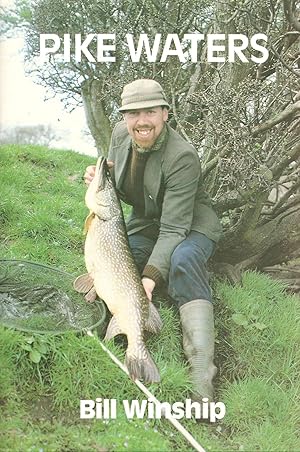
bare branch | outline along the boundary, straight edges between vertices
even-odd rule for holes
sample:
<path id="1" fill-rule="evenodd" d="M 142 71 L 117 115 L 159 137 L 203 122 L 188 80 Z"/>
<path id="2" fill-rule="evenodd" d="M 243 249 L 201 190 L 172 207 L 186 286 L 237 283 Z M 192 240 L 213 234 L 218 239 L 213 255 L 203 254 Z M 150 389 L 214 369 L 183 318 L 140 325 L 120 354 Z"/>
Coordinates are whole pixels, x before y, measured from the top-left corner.
<path id="1" fill-rule="evenodd" d="M 285 68 L 289 70 L 291 72 L 298 77 L 300 77 L 300 73 L 297 71 L 292 68 L 294 67 L 289 66 L 281 56 L 276 50 L 274 47 L 275 46 L 270 45 L 270 48 L 277 58 Z M 294 60 L 296 61 L 295 62 L 299 59 L 298 58 Z"/>
<path id="2" fill-rule="evenodd" d="M 244 200 L 241 196 L 237 196 L 239 197 L 233 198 L 223 197 L 214 202 L 214 207 L 216 211 L 217 211 L 219 215 L 230 210 L 233 210 L 237 208 L 243 207 L 246 203 L 245 198 Z"/>
<path id="3" fill-rule="evenodd" d="M 287 121 L 293 118 L 294 115 L 299 111 L 300 111 L 300 101 L 297 101 L 278 114 L 276 115 L 271 119 L 261 124 L 260 124 L 252 129 L 252 136 L 256 137 L 257 136 L 262 133 L 272 128 L 276 125 L 282 122 Z"/>
<path id="4" fill-rule="evenodd" d="M 288 189 L 284 195 L 282 195 L 272 210 L 272 213 L 276 214 L 281 207 L 285 204 L 292 195 L 296 193 L 297 190 L 300 186 L 300 179 L 299 181 L 290 187 L 290 189 Z M 299 195 L 298 197 L 298 203 L 299 201 Z"/>
<path id="5" fill-rule="evenodd" d="M 300 23 L 296 17 L 293 10 L 295 5 L 295 2 L 291 0 L 285 0 L 283 1 L 284 7 L 284 12 L 286 17 L 289 22 L 295 29 L 296 30 L 300 32 Z"/>
<path id="6" fill-rule="evenodd" d="M 290 153 L 283 158 L 279 163 L 273 165 L 270 169 L 273 173 L 273 177 L 276 178 L 282 173 L 283 169 L 287 167 L 290 163 L 294 161 L 300 157 L 300 141 L 298 144 L 291 149 Z"/>
<path id="7" fill-rule="evenodd" d="M 190 143 L 191 143 L 191 141 L 187 134 L 182 126 L 179 118 L 177 112 L 175 100 L 175 94 L 173 88 L 172 89 L 172 111 L 177 124 L 178 129 L 185 139 Z"/>

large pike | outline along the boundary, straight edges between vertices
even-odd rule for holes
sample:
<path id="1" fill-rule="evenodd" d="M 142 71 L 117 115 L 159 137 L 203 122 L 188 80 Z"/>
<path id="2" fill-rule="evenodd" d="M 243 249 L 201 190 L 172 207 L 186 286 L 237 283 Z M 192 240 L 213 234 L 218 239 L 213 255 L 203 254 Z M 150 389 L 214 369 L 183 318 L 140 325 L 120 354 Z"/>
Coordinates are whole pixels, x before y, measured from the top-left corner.
<path id="1" fill-rule="evenodd" d="M 93 301 L 97 294 L 105 303 L 113 316 L 107 328 L 105 340 L 110 339 L 118 334 L 126 334 L 128 342 L 125 361 L 131 378 L 141 379 L 147 382 L 156 382 L 160 381 L 159 373 L 144 343 L 144 331 L 146 330 L 157 333 L 161 328 L 161 320 L 157 311 L 153 304 L 149 302 L 145 293 L 140 276 L 134 261 L 129 245 L 121 206 L 113 184 L 105 157 L 101 157 L 97 160 L 95 175 L 86 192 L 85 201 L 90 213 L 86 220 L 85 228 L 87 232 L 85 244 L 85 262 L 88 273 L 77 278 L 74 283 L 74 287 L 78 292 L 87 293 L 86 297 L 87 301 Z"/>

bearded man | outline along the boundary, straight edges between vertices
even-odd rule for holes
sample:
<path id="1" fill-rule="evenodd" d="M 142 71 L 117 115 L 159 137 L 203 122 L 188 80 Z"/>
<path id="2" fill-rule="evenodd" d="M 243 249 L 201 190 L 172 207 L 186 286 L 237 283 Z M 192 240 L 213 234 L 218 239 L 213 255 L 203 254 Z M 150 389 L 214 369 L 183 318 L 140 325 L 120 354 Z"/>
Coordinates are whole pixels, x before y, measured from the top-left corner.
<path id="1" fill-rule="evenodd" d="M 170 296 L 178 306 L 182 326 L 184 351 L 190 366 L 194 388 L 193 399 L 201 401 L 203 397 L 213 398 L 213 379 L 217 370 L 213 362 L 214 352 L 214 323 L 212 297 L 207 268 L 207 262 L 212 254 L 221 235 L 221 225 L 211 205 L 210 199 L 203 187 L 200 160 L 196 150 L 174 130 L 167 124 L 169 107 L 164 91 L 158 82 L 148 79 L 140 79 L 127 84 L 122 91 L 120 111 L 123 115 L 123 121 L 117 124 L 113 130 L 108 158 L 116 188 L 121 199 L 133 208 L 126 222 L 130 246 L 137 265 L 140 271 L 145 291 L 150 301 L 155 287 L 166 285 Z M 95 167 L 91 166 L 86 169 L 85 181 L 88 185 L 94 176 Z"/>

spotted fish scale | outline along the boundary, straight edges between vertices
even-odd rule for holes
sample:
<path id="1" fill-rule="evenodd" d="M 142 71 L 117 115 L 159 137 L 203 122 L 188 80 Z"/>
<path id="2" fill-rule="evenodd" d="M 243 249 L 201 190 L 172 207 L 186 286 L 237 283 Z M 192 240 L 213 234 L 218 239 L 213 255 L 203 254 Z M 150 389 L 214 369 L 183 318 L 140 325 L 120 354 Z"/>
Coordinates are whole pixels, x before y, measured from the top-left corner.
<path id="1" fill-rule="evenodd" d="M 162 325 L 160 317 L 154 305 L 148 301 L 142 284 L 140 275 L 135 264 L 129 245 L 121 206 L 114 187 L 105 158 L 101 156 L 97 162 L 95 176 L 88 188 L 85 199 L 86 204 L 90 211 L 85 227 L 87 232 L 85 244 L 85 260 L 88 273 L 75 279 L 74 287 L 77 291 L 85 293 L 87 301 L 93 301 L 97 295 L 105 302 L 112 315 L 106 334 L 105 339 L 108 340 L 118 334 L 126 334 L 128 343 L 125 360 L 130 376 L 134 379 L 140 379 L 146 382 L 158 382 L 160 379 L 158 370 L 147 349 L 144 340 L 144 334 L 145 330 L 156 333 L 160 331 Z"/>

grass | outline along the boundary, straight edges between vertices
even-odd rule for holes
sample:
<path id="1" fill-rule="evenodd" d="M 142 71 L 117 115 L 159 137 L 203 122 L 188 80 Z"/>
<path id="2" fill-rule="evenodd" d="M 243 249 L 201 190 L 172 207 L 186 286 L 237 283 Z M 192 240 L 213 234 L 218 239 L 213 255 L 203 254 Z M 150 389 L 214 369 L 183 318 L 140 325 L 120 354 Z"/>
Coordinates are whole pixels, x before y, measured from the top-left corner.
<path id="1" fill-rule="evenodd" d="M 2 407 L 0 450 L 7 451 L 151 451 L 192 450 L 184 438 L 165 420 L 127 419 L 122 408 L 122 401 L 146 398 L 102 350 L 96 340 L 83 334 L 69 333 L 55 336 L 26 333 L 0 327 L 0 402 Z M 300 363 L 300 331 L 299 298 L 287 294 L 279 283 L 255 272 L 248 272 L 243 275 L 243 286 L 233 287 L 221 281 L 214 281 L 216 324 L 216 360 L 219 370 L 216 385 L 217 399 L 226 403 L 226 416 L 215 425 L 199 424 L 192 420 L 182 420 L 185 426 L 207 451 L 300 451 L 299 423 Z M 85 190 L 81 177 L 86 166 L 93 163 L 93 159 L 72 152 L 52 150 L 35 146 L 1 146 L 0 151 L 1 178 L 0 183 L 0 253 L 3 258 L 24 259 L 54 266 L 75 275 L 85 272 L 83 256 L 83 224 L 87 211 L 83 202 Z M 160 400 L 172 402 L 188 399 L 191 386 L 186 365 L 183 360 L 178 312 L 156 296 L 164 323 L 163 332 L 158 336 L 149 336 L 147 343 L 161 373 L 162 383 L 148 387 Z M 79 399 L 117 398 L 118 415 L 116 420 L 79 420 Z M 109 347 L 123 362 L 125 346 L 120 342 L 109 343 Z M 32 350 L 39 350 L 40 358 L 38 362 L 33 362 Z"/>
<path id="2" fill-rule="evenodd" d="M 67 153 L 52 151 L 43 152 L 41 148 L 28 147 L 18 148 L 14 146 L 3 147 L 0 154 L 1 170 L 1 195 L 0 207 L 2 228 L 1 235 L 4 240 L 3 246 L 6 257 L 10 257 L 34 260 L 50 264 L 54 263 L 60 268 L 74 271 L 78 269 L 78 263 L 83 267 L 82 254 L 82 220 L 86 212 L 84 204 L 77 201 L 82 198 L 84 190 L 81 178 L 85 165 L 90 160 L 78 154 L 72 154 L 73 160 Z"/>

